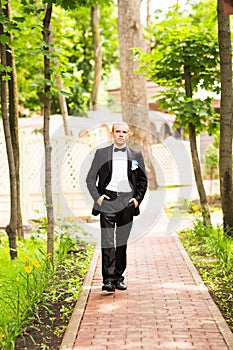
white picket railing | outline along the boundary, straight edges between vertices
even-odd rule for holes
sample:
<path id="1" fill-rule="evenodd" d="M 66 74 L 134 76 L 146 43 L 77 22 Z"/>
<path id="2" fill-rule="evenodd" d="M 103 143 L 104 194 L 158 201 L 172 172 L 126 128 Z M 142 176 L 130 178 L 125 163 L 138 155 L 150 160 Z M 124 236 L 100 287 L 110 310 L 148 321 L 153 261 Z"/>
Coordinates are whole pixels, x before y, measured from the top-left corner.
<path id="1" fill-rule="evenodd" d="M 56 218 L 82 217 L 91 215 L 91 211 L 92 201 L 87 191 L 85 181 L 86 176 L 94 152 L 93 145 L 97 145 L 99 139 L 99 135 L 89 135 L 89 138 L 74 139 L 73 137 L 57 136 L 52 137 L 51 141 L 52 147 L 52 178 L 54 210 Z M 36 219 L 46 214 L 44 195 L 44 151 L 43 138 L 41 134 L 33 134 L 29 136 L 20 132 L 20 168 L 21 190 L 21 206 L 23 219 L 23 223 L 27 224 L 29 220 Z M 182 144 L 178 153 L 182 158 L 181 162 L 162 144 L 153 145 L 153 152 L 156 169 L 157 179 L 160 186 L 179 184 L 181 180 L 183 184 L 188 184 L 191 180 L 189 175 L 186 182 L 183 176 L 182 180 L 180 174 L 190 173 L 190 155 L 186 144 Z M 4 226 L 9 223 L 10 209 L 10 197 L 9 174 L 4 136 L 0 133 L 0 160 L 1 164 L 0 181 L 0 226 Z M 106 143 L 108 140 L 108 135 L 106 135 Z"/>

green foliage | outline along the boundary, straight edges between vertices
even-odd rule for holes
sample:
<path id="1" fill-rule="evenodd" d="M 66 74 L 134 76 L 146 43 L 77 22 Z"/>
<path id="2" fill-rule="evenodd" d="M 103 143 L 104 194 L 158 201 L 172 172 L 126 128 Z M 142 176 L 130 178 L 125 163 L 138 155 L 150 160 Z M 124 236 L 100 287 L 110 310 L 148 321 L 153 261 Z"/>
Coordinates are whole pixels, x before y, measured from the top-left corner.
<path id="1" fill-rule="evenodd" d="M 70 223 L 57 222 L 55 231 L 56 233 L 57 250 L 56 251 L 57 263 L 58 265 L 62 264 L 67 257 L 67 254 L 71 252 L 77 251 L 76 247 L 82 244 L 82 240 L 80 238 L 81 236 L 86 237 L 88 234 L 84 230 L 80 228 L 80 226 Z M 75 232 L 75 237 L 74 235 Z"/>
<path id="2" fill-rule="evenodd" d="M 105 3 L 108 5 L 109 5 L 113 2 L 110 0 L 106 1 L 104 0 L 100 1 L 102 0 L 42 0 L 42 3 L 47 3 L 50 5 L 57 5 L 62 7 L 65 9 L 74 9 L 80 7 L 85 7 L 96 6 L 97 3 Z M 30 0 L 21 0 L 21 2 L 24 6 L 28 7 L 32 5 L 34 2 Z"/>
<path id="3" fill-rule="evenodd" d="M 193 3 L 192 7 L 192 11 L 190 15 L 192 19 L 193 23 L 199 25 L 199 23 L 210 32 L 217 33 L 217 3 L 211 0 L 201 0 Z"/>
<path id="4" fill-rule="evenodd" d="M 233 298 L 232 289 L 233 277 L 232 273 L 233 267 L 233 242 L 231 237 L 224 233 L 222 228 L 218 226 L 217 228 L 207 227 L 202 224 L 199 220 L 195 224 L 194 229 L 190 230 L 184 230 L 178 233 L 184 246 L 198 270 L 204 282 L 208 287 L 214 299 L 232 330 L 233 330 L 233 311 L 232 306 Z"/>
<path id="5" fill-rule="evenodd" d="M 231 238 L 224 233 L 221 227 L 213 228 L 211 226 L 207 227 L 203 225 L 202 221 L 195 221 L 194 229 L 190 230 L 186 230 L 180 233 L 181 237 L 185 236 L 186 239 L 190 240 L 191 246 L 190 251 L 200 254 L 205 254 L 205 256 L 213 258 L 213 262 L 218 266 L 219 270 L 218 272 L 224 274 L 228 274 L 233 268 L 233 242 Z M 185 246 L 186 248 L 188 245 L 187 240 Z"/>
<path id="6" fill-rule="evenodd" d="M 79 115 L 89 108 L 90 95 L 92 87 L 94 75 L 94 56 L 90 18 L 90 2 L 86 1 L 54 1 L 52 17 L 52 24 L 53 42 L 50 46 L 54 53 L 50 53 L 51 63 L 52 84 L 51 93 L 52 100 L 51 109 L 51 113 L 60 113 L 60 108 L 58 98 L 58 94 L 62 93 L 66 96 L 68 105 L 68 111 L 70 115 Z M 20 104 L 31 111 L 40 113 L 42 108 L 44 84 L 43 75 L 43 54 L 49 54 L 44 52 L 44 45 L 42 37 L 42 22 L 44 14 L 44 8 L 42 3 L 26 2 L 22 3 L 12 0 L 12 11 L 13 19 L 18 25 L 19 30 L 14 32 L 14 42 L 16 63 L 18 79 L 19 99 Z M 103 56 L 103 77 L 107 76 L 111 71 L 111 67 L 117 66 L 118 60 L 117 21 L 116 6 L 107 7 L 108 1 L 100 1 L 101 9 L 101 17 L 100 21 Z M 61 76 L 65 91 L 59 92 L 56 86 L 56 76 Z M 59 63 L 57 67 L 54 66 L 53 58 L 57 58 Z M 72 8 L 72 10 L 61 8 L 65 3 L 67 8 Z M 89 6 L 80 6 L 81 3 Z"/>
<path id="7" fill-rule="evenodd" d="M 81 289 L 83 277 L 87 271 L 89 261 L 93 251 L 93 247 L 86 244 L 81 237 L 86 235 L 77 225 L 57 223 L 56 228 L 56 244 L 55 264 L 53 267 L 50 262 L 50 256 L 46 254 L 46 236 L 45 232 L 46 222 L 43 218 L 39 227 L 29 239 L 18 241 L 18 258 L 12 261 L 9 257 L 9 253 L 8 240 L 5 234 L 1 234 L 0 257 L 1 268 L 0 281 L 0 348 L 10 350 L 14 348 L 14 343 L 16 338 L 28 324 L 32 321 L 33 317 L 39 318 L 38 311 L 38 303 L 45 306 L 53 298 L 58 298 L 61 293 L 65 293 L 76 300 Z M 62 285 L 62 281 L 59 280 L 59 287 L 54 295 L 54 285 L 58 284 L 56 279 L 56 275 L 60 269 L 64 269 L 66 274 L 72 274 L 72 278 L 68 277 L 68 283 Z M 75 268 L 78 272 L 77 278 L 72 273 Z M 71 250 L 75 251 L 75 257 L 72 253 Z"/>
<path id="8" fill-rule="evenodd" d="M 79 7 L 87 7 L 96 6 L 96 4 L 103 4 L 109 6 L 115 3 L 114 2 L 113 0 L 67 0 L 57 0 L 53 2 L 55 2 L 59 5 L 66 9 L 75 9 Z"/>
<path id="9" fill-rule="evenodd" d="M 210 144 L 205 151 L 204 158 L 204 170 L 206 175 L 210 176 L 211 179 L 213 179 L 216 174 L 217 176 L 218 171 L 219 157 L 218 153 L 219 153 L 217 148 L 213 145 L 215 144 Z"/>
<path id="10" fill-rule="evenodd" d="M 13 261 L 9 261 L 8 252 L 7 240 L 2 237 L 2 246 L 0 252 L 0 256 L 1 266 L 5 267 L 1 269 L 0 282 L 1 293 L 0 302 L 0 347 L 6 349 L 13 349 L 11 345 L 22 330 L 22 328 L 31 316 L 33 311 L 35 311 L 35 304 L 42 300 L 43 293 L 53 273 L 50 267 L 49 258 L 43 252 L 42 248 L 44 244 L 39 241 L 38 243 L 33 239 L 26 242 L 18 242 L 19 258 Z"/>
<path id="11" fill-rule="evenodd" d="M 217 116 L 211 106 L 212 99 L 208 96 L 207 98 L 196 98 L 194 94 L 201 88 L 207 91 L 211 91 L 219 92 L 219 55 L 217 37 L 199 25 L 194 24 L 190 18 L 185 17 L 178 12 L 175 14 L 168 14 L 166 21 L 161 22 L 155 26 L 156 44 L 151 53 L 147 54 L 140 49 L 134 49 L 134 54 L 140 63 L 140 67 L 137 73 L 142 73 L 148 78 L 160 85 L 167 88 L 160 95 L 159 101 L 164 108 L 177 116 L 177 125 L 186 127 L 190 123 L 194 124 L 197 133 L 201 132 L 208 127 L 211 132 L 216 128 Z M 187 82 L 186 71 L 189 74 L 191 86 L 191 95 L 187 93 L 186 80 Z"/>
<path id="12" fill-rule="evenodd" d="M 0 37 L 0 41 L 2 44 L 6 44 L 9 45 L 10 41 L 9 43 L 9 37 L 5 34 L 1 34 Z"/>

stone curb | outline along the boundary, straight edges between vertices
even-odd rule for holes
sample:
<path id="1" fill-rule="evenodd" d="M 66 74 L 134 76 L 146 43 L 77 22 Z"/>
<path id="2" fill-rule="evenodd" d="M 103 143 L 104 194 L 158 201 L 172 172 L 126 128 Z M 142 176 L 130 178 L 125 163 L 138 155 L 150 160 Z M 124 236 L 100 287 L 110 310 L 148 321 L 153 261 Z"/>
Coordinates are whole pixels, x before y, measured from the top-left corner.
<path id="1" fill-rule="evenodd" d="M 96 268 L 99 256 L 100 250 L 95 250 L 87 273 L 84 280 L 82 290 L 76 304 L 72 314 L 65 333 L 61 344 L 59 350 L 72 350 L 74 345 L 82 318 L 84 313 L 91 288 L 93 278 Z"/>
<path id="2" fill-rule="evenodd" d="M 178 236 L 174 236 L 177 245 L 185 262 L 187 265 L 203 297 L 203 298 L 207 305 L 225 341 L 228 346 L 229 350 L 233 350 L 233 334 L 230 329 L 220 311 L 210 295 L 207 288 L 204 283 L 199 273 L 192 262 L 189 256 L 181 242 Z"/>

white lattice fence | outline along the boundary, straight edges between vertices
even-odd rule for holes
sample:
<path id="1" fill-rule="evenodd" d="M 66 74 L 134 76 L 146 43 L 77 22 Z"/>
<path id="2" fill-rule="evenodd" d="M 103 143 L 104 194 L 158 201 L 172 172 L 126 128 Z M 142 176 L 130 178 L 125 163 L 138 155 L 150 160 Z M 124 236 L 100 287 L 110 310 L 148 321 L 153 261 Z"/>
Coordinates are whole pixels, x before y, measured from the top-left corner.
<path id="1" fill-rule="evenodd" d="M 165 146 L 161 144 L 157 144 L 153 146 L 153 150 L 154 162 L 156 171 L 157 181 L 159 186 L 171 185 L 178 182 L 176 171 L 176 169 L 173 163 L 173 159 L 172 159 L 171 155 Z"/>
<path id="2" fill-rule="evenodd" d="M 0 179 L 0 193 L 4 195 L 9 193 L 10 188 L 9 185 L 9 172 L 7 160 L 7 156 L 5 142 L 4 138 L 0 138 L 0 162 L 1 166 Z"/>
<path id="3" fill-rule="evenodd" d="M 43 138 L 41 134 L 29 136 L 26 138 L 24 134 L 21 134 L 20 141 L 20 170 L 21 192 L 21 204 L 23 219 L 24 222 L 26 222 L 30 219 L 34 219 L 43 215 L 45 215 L 44 194 L 42 185 L 43 177 L 42 177 L 44 166 L 44 151 Z"/>
<path id="4" fill-rule="evenodd" d="M 0 201 L 0 223 L 3 222 L 6 217 L 8 218 L 9 216 L 8 214 L 10 209 L 9 194 L 10 190 L 9 177 L 9 172 L 7 160 L 7 156 L 4 138 L 0 137 L 0 162 L 1 166 L 0 177 L 0 194 L 1 192 Z"/>
<path id="5" fill-rule="evenodd" d="M 55 216 L 59 218 L 83 216 L 91 215 L 91 208 L 88 206 L 85 198 L 89 196 L 86 192 L 86 187 L 80 185 L 80 168 L 83 163 L 85 158 L 89 159 L 88 163 L 90 164 L 90 144 L 82 142 L 71 137 L 52 137 L 51 141 L 52 147 L 52 173 L 53 195 Z M 26 137 L 21 133 L 20 142 L 20 153 L 21 201 L 23 220 L 25 224 L 30 220 L 46 215 L 44 195 L 44 148 L 42 135 L 31 135 Z M 0 159 L 1 163 L 0 182 L 0 225 L 4 226 L 9 222 L 10 200 L 9 177 L 8 165 L 4 137 L 0 134 Z"/>
<path id="6" fill-rule="evenodd" d="M 76 141 L 70 144 L 64 157 L 60 173 L 61 193 L 64 195 L 60 197 L 62 201 L 61 204 L 63 208 L 63 213 L 67 212 L 65 216 L 73 215 L 86 216 L 91 214 L 91 205 L 89 201 L 88 202 L 89 195 L 86 187 L 85 180 L 87 173 L 88 168 L 90 164 L 92 153 L 90 145 Z"/>
<path id="7" fill-rule="evenodd" d="M 153 146 L 153 154 L 155 165 L 157 180 L 159 186 L 184 185 L 190 185 L 194 183 L 194 178 L 192 164 L 190 149 L 190 146 L 188 141 L 175 140 L 173 144 L 169 147 L 164 144 L 157 144 Z"/>

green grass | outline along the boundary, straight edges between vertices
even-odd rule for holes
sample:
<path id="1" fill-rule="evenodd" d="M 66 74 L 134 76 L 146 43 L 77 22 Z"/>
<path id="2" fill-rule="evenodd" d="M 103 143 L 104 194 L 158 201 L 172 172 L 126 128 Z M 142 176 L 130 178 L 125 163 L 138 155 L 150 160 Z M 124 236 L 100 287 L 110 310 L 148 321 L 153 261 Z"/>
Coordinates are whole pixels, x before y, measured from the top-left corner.
<path id="1" fill-rule="evenodd" d="M 185 248 L 204 281 L 217 305 L 232 331 L 233 331 L 233 294 L 232 290 L 233 280 L 233 238 L 224 233 L 222 228 L 219 225 L 217 228 L 207 227 L 204 226 L 201 221 L 196 221 L 193 229 L 180 231 L 178 234 Z"/>
<path id="2" fill-rule="evenodd" d="M 50 257 L 46 253 L 47 246 L 44 231 L 44 226 L 42 231 L 36 230 L 30 238 L 17 242 L 18 257 L 12 261 L 9 256 L 8 240 L 5 233 L 0 233 L 0 264 L 1 268 L 0 275 L 0 348 L 6 350 L 10 350 L 14 349 L 15 340 L 21 334 L 23 330 L 32 319 L 37 316 L 38 305 L 46 302 L 46 293 L 49 293 L 54 299 L 58 297 L 59 293 L 66 293 L 71 298 L 76 299 L 82 287 L 81 278 L 87 272 L 88 266 L 93 250 L 93 246 L 86 244 L 83 240 L 79 238 L 79 233 L 83 233 L 78 226 L 70 224 L 57 223 L 56 227 L 55 252 L 55 262 L 53 267 L 50 261 Z M 62 279 L 59 285 L 55 290 L 51 290 L 52 284 L 57 282 L 53 282 L 57 272 L 63 268 L 63 274 L 73 273 L 74 269 L 78 267 L 77 277 L 67 281 L 62 287 Z M 70 251 L 75 251 L 75 257 L 70 255 Z M 76 238 L 72 238 L 73 233 L 77 234 Z"/>
<path id="3" fill-rule="evenodd" d="M 24 324 L 27 320 L 29 316 L 33 312 L 35 303 L 41 301 L 42 295 L 49 279 L 52 275 L 52 271 L 49 267 L 49 261 L 45 252 L 46 246 L 45 242 L 35 240 L 34 238 L 27 240 L 18 242 L 18 259 L 10 260 L 9 254 L 8 241 L 6 236 L 2 234 L 1 237 L 0 260 L 1 267 L 0 278 L 0 344 L 3 349 L 12 349 L 14 342 L 14 340 L 20 332 Z"/>

